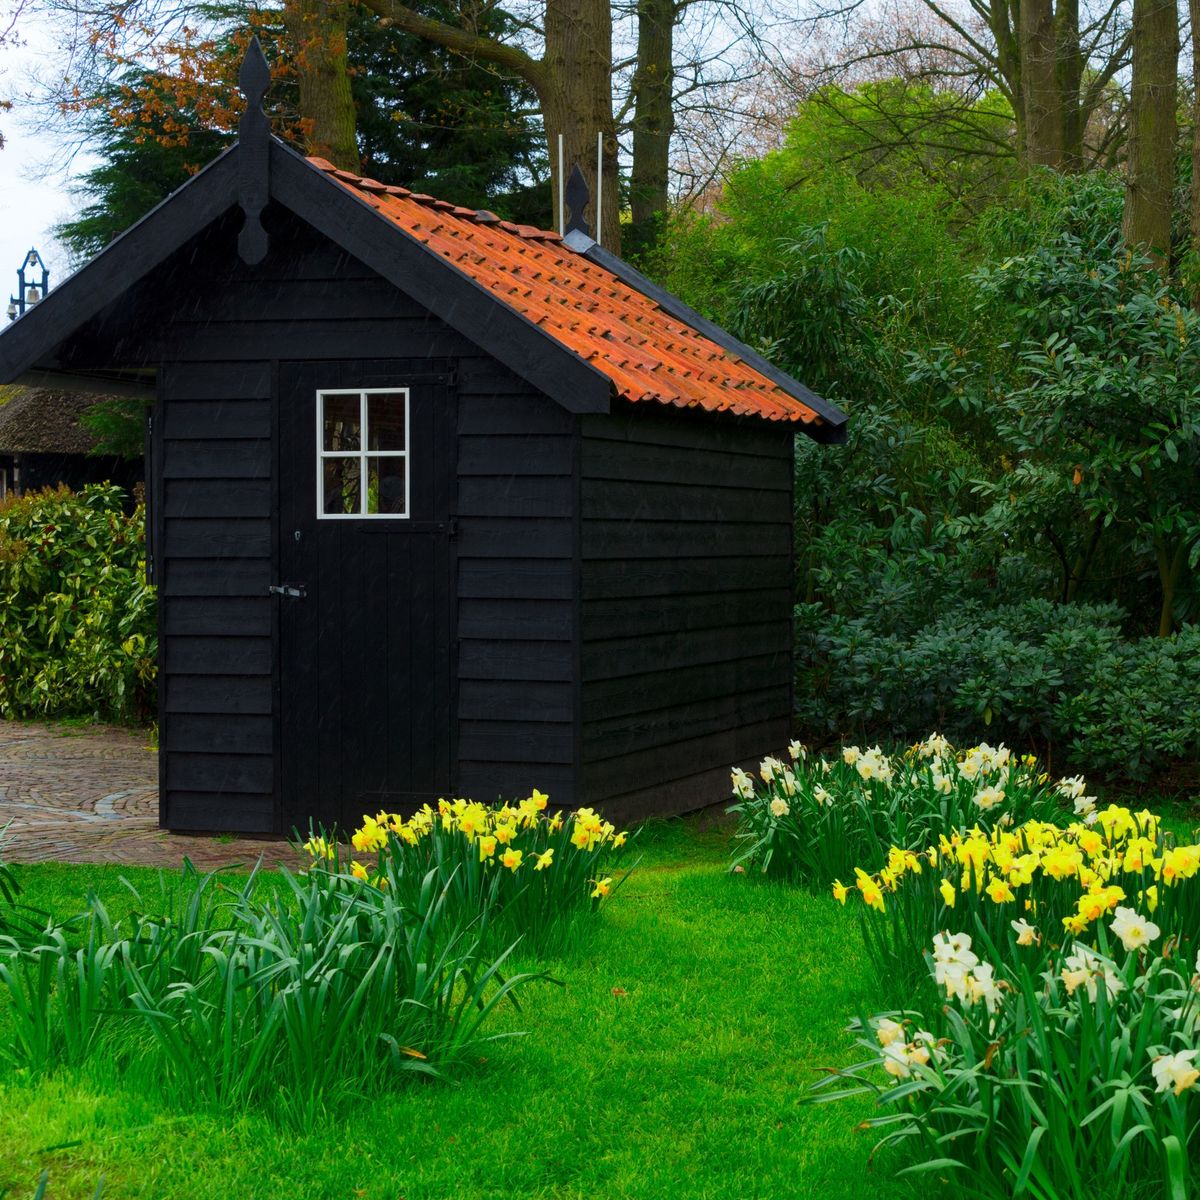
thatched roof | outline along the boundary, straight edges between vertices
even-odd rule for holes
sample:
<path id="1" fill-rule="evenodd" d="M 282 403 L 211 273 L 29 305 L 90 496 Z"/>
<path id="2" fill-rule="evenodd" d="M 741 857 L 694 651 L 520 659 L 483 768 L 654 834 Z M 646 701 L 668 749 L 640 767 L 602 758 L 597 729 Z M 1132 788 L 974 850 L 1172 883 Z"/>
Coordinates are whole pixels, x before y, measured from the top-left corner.
<path id="1" fill-rule="evenodd" d="M 95 394 L 66 392 L 14 384 L 0 387 L 0 454 L 27 453 L 44 453 L 86 455 L 95 446 L 95 439 L 80 423 L 79 418 L 82 412 L 103 398 Z"/>

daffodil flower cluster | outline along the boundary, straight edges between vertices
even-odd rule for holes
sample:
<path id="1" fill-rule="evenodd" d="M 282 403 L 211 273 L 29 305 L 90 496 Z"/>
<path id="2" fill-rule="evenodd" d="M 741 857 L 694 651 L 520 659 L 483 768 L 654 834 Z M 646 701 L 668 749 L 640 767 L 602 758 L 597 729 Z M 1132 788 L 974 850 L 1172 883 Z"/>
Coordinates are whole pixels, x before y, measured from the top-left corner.
<path id="1" fill-rule="evenodd" d="M 549 796 L 537 790 L 518 802 L 488 805 L 467 799 L 440 799 L 436 805 L 426 804 L 409 816 L 384 811 L 365 816 L 350 840 L 354 855 L 348 872 L 372 886 L 400 891 L 415 889 L 431 869 L 437 870 L 444 883 L 448 901 L 495 924 L 498 912 L 506 915 L 506 934 L 543 946 L 551 932 L 560 933 L 575 911 L 593 910 L 615 890 L 613 866 L 630 837 L 590 807 L 566 813 L 549 809 Z M 340 848 L 327 837 L 315 834 L 304 845 L 316 866 L 335 867 Z"/>
<path id="2" fill-rule="evenodd" d="M 755 772 L 735 766 L 731 778 L 740 847 L 734 863 L 813 885 L 843 877 L 856 867 L 868 873 L 881 864 L 861 861 L 880 844 L 915 845 L 978 825 L 983 828 L 1009 827 L 1033 818 L 1049 820 L 1067 812 L 1069 796 L 1028 756 L 1019 759 L 1008 748 L 983 743 L 958 752 L 943 736 L 936 734 L 899 754 L 888 754 L 880 747 L 845 746 L 835 758 L 811 756 L 797 742 L 789 746 L 787 759 L 767 756 Z M 878 901 L 878 880 L 864 892 Z"/>
<path id="3" fill-rule="evenodd" d="M 1014 828 L 972 829 L 939 837 L 934 845 L 916 851 L 893 846 L 882 869 L 872 873 L 857 867 L 852 887 L 835 880 L 832 893 L 843 905 L 854 892 L 868 909 L 884 915 L 892 904 L 927 912 L 926 927 L 943 919 L 948 910 L 969 908 L 998 936 L 1011 914 L 1034 920 L 1053 942 L 1082 938 L 1094 940 L 1090 930 L 1106 917 L 1117 916 L 1108 933 L 1128 951 L 1142 950 L 1159 938 L 1164 926 L 1173 937 L 1189 940 L 1197 933 L 1195 918 L 1200 909 L 1200 882 L 1192 883 L 1200 872 L 1200 844 L 1172 845 L 1155 814 L 1111 805 L 1065 827 L 1034 820 Z"/>

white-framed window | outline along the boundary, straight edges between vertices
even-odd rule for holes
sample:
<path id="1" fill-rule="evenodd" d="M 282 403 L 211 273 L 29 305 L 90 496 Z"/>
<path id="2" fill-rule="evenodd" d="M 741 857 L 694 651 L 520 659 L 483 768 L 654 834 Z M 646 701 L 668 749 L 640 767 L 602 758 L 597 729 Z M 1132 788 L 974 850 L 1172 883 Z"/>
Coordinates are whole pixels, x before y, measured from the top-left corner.
<path id="1" fill-rule="evenodd" d="M 389 389 L 326 389 L 317 391 L 317 515 L 318 519 L 406 518 L 410 515 L 409 428 L 409 388 Z"/>

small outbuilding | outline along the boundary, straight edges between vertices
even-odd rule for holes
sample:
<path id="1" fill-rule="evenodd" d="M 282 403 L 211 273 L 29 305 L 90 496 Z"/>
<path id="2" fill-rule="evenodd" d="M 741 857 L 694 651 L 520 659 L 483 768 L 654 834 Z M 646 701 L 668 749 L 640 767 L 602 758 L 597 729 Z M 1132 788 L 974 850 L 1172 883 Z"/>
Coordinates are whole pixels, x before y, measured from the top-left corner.
<path id="1" fill-rule="evenodd" d="M 142 480 L 142 463 L 114 455 L 97 453 L 97 440 L 82 420 L 84 413 L 105 396 L 16 385 L 0 386 L 0 497 L 64 485 L 75 491 L 87 484 L 113 482 L 129 491 Z"/>
<path id="2" fill-rule="evenodd" d="M 403 810 L 450 793 L 484 800 L 547 791 L 557 806 L 598 805 L 618 819 L 694 809 L 727 796 L 729 766 L 781 750 L 789 735 L 792 681 L 792 507 L 794 434 L 842 441 L 845 415 L 579 233 L 560 236 L 339 171 L 271 139 L 259 107 L 266 67 L 250 59 L 241 140 L 0 335 L 0 379 L 147 396 L 150 568 L 160 596 L 161 825 L 176 830 L 285 833 L 312 820 L 352 827 L 365 811 Z"/>

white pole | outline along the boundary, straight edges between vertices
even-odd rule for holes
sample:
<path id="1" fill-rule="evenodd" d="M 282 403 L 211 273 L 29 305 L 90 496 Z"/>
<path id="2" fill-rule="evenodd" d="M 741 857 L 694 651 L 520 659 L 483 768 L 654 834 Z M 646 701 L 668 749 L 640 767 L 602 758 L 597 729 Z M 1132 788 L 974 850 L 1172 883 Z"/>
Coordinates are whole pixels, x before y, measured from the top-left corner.
<path id="1" fill-rule="evenodd" d="M 601 244 L 601 231 L 603 176 L 603 132 L 598 132 L 597 149 L 596 196 L 594 209 L 595 215 L 595 239 L 597 244 Z"/>
<path id="2" fill-rule="evenodd" d="M 565 206 L 564 161 L 563 134 L 559 133 L 557 138 L 558 162 L 558 203 L 559 229 L 560 235 L 565 236 Z"/>

